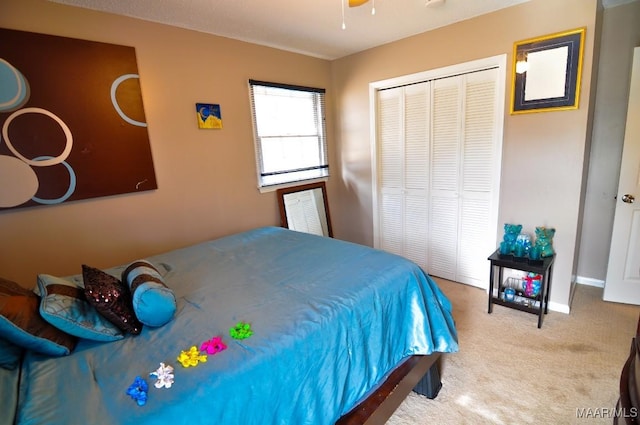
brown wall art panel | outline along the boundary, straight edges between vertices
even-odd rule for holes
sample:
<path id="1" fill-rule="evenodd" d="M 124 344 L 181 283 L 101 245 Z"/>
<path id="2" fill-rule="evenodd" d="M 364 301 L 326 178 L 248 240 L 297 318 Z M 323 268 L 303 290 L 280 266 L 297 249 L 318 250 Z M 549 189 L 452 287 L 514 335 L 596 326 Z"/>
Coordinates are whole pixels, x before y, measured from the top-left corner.
<path id="1" fill-rule="evenodd" d="M 56 204 L 84 199 L 157 189 L 157 187 L 140 88 L 135 49 L 131 47 L 4 29 L 0 29 L 0 210 Z"/>

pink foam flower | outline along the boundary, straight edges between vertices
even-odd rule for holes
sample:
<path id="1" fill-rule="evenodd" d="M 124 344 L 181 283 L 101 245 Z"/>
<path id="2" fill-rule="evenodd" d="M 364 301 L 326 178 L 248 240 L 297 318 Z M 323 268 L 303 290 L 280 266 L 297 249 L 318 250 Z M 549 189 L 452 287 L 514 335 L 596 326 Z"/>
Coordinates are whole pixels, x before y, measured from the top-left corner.
<path id="1" fill-rule="evenodd" d="M 222 340 L 222 336 L 216 336 L 210 340 L 204 341 L 200 347 L 200 351 L 205 351 L 211 355 L 218 353 L 226 349 L 227 347 Z"/>

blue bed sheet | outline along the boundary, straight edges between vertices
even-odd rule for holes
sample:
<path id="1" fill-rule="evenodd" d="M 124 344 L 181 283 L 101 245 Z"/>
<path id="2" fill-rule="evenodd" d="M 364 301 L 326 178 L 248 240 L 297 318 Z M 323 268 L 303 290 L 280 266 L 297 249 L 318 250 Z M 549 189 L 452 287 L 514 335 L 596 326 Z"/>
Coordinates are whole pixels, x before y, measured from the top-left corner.
<path id="1" fill-rule="evenodd" d="M 13 425 L 14 423 L 17 400 L 17 393 L 16 389 L 18 385 L 20 374 L 19 368 L 11 369 L 7 369 L 0 367 L 0 425 Z"/>
<path id="2" fill-rule="evenodd" d="M 432 279 L 410 260 L 360 245 L 274 227 L 265 227 L 147 258 L 151 262 L 170 270 L 163 279 L 175 292 L 179 307 L 174 319 L 161 328 L 144 328 L 140 335 L 105 343 L 81 341 L 71 355 L 55 359 L 29 352 L 23 363 L 17 414 L 17 424 L 185 424 L 331 424 L 348 411 L 402 360 L 410 355 L 458 351 L 457 336 L 449 302 Z M 183 368 L 175 359 L 181 352 L 221 334 L 228 348 L 195 367 Z M 161 361 L 175 368 L 175 384 L 170 388 L 155 389 L 149 373 L 157 369 Z M 149 382 L 148 402 L 140 407 L 124 393 L 137 375 Z M 246 340 L 233 340 L 228 329 L 241 320 L 250 324 L 255 334 Z"/>

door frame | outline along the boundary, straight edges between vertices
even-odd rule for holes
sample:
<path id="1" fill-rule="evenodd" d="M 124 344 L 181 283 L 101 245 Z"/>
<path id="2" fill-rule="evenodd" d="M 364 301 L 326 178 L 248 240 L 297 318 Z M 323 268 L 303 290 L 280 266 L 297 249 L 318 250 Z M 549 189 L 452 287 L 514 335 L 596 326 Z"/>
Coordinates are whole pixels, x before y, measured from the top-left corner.
<path id="1" fill-rule="evenodd" d="M 502 99 L 496 114 L 496 139 L 495 151 L 496 165 L 493 171 L 493 181 L 495 185 L 495 191 L 491 205 L 489 234 L 493 236 L 492 245 L 496 246 L 498 238 L 498 221 L 499 213 L 502 159 L 502 150 L 504 134 L 504 122 L 507 55 L 502 54 L 494 56 L 453 65 L 382 80 L 369 83 L 369 100 L 371 165 L 372 175 L 372 206 L 374 247 L 380 247 L 379 217 L 377 208 L 378 204 L 377 125 L 377 92 L 381 90 L 464 74 L 494 68 L 498 71 L 497 84 L 497 99 Z M 488 273 L 485 288 L 488 288 Z"/>

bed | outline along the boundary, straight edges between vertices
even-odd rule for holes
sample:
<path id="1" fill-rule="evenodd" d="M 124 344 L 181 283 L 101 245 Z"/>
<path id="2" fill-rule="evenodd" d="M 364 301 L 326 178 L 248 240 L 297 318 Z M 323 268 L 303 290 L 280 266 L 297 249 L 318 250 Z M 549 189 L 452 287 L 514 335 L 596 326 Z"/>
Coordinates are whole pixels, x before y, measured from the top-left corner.
<path id="1" fill-rule="evenodd" d="M 450 303 L 432 279 L 415 264 L 398 256 L 352 243 L 275 227 L 263 227 L 142 259 L 154 265 L 175 298 L 175 312 L 167 323 L 157 326 L 143 326 L 140 333 L 112 341 L 95 341 L 79 338 L 69 355 L 52 356 L 25 349 L 17 368 L 0 369 L 1 423 L 32 424 L 151 424 L 155 423 L 280 424 L 323 424 L 364 422 L 372 413 L 367 401 L 388 397 L 405 377 L 418 373 L 418 379 L 433 366 L 438 354 L 458 351 L 457 336 Z M 141 405 L 130 391 L 138 376 L 148 384 L 145 402 Z M 196 346 L 199 355 L 207 359 L 185 368 L 178 358 Z M 161 365 L 174 367 L 171 385 L 157 388 Z M 203 343 L 216 339 L 227 347 L 206 356 Z M 128 264 L 103 270 L 111 276 L 120 277 Z M 82 282 L 82 275 L 64 277 L 67 281 Z"/>
<path id="2" fill-rule="evenodd" d="M 619 390 L 619 396 L 613 420 L 614 425 L 622 424 L 629 425 L 639 424 L 640 397 L 640 317 L 637 324 L 635 336 L 631 338 L 631 344 L 629 356 L 624 364 L 620 375 Z"/>

